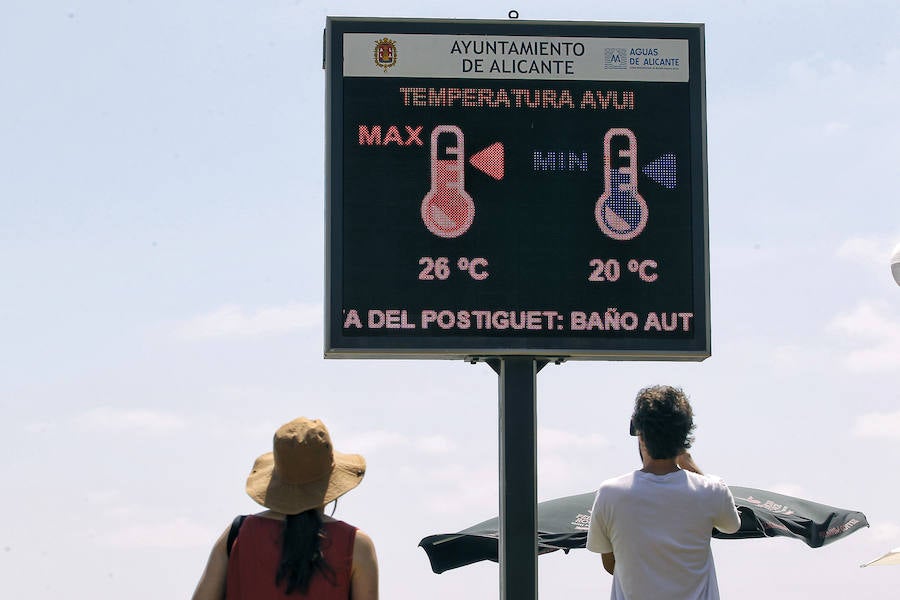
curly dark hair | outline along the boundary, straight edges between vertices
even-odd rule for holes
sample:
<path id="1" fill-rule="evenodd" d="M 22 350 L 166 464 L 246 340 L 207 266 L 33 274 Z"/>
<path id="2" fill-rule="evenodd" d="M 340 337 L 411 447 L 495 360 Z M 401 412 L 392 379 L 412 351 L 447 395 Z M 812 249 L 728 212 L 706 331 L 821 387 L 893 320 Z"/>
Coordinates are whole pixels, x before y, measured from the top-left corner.
<path id="1" fill-rule="evenodd" d="M 636 398 L 632 422 L 635 430 L 640 434 L 650 456 L 655 459 L 668 459 L 673 458 L 690 448 L 694 440 L 692 433 L 695 427 L 693 420 L 693 412 L 687 396 L 680 388 L 664 385 L 659 385 L 641 389 Z"/>

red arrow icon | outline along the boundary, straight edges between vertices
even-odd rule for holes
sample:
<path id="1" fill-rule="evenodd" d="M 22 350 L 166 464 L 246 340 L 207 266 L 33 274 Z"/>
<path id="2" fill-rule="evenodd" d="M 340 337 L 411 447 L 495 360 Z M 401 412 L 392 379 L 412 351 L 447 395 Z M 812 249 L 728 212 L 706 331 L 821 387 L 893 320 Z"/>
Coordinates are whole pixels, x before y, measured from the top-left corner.
<path id="1" fill-rule="evenodd" d="M 504 150 L 502 142 L 495 142 L 495 143 L 479 151 L 470 158 L 470 164 L 491 177 L 497 180 L 502 180 L 504 176 Z"/>

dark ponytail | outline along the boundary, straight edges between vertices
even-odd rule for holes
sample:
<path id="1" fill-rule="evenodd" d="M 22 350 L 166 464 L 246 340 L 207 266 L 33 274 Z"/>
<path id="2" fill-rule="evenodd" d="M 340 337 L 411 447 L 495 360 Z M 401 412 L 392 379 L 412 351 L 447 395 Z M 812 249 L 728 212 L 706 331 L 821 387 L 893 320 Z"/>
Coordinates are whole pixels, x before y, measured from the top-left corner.
<path id="1" fill-rule="evenodd" d="M 324 534 L 322 517 L 316 508 L 294 515 L 286 515 L 283 531 L 281 557 L 275 580 L 277 586 L 285 585 L 287 595 L 295 592 L 306 593 L 310 582 L 316 571 L 321 572 L 332 583 L 336 582 L 334 570 L 327 564 L 322 553 L 321 544 Z"/>

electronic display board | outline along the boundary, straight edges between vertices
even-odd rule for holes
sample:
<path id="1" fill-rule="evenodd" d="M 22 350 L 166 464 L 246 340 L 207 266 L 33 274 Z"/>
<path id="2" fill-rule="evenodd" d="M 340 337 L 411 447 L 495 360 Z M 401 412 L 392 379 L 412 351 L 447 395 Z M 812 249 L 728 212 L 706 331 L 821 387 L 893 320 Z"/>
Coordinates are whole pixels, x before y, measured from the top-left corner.
<path id="1" fill-rule="evenodd" d="M 515 355 L 579 359 L 705 359 L 710 353 L 704 58 L 703 25 L 669 24 L 328 18 L 325 31 L 326 105 L 326 357 L 458 358 Z"/>

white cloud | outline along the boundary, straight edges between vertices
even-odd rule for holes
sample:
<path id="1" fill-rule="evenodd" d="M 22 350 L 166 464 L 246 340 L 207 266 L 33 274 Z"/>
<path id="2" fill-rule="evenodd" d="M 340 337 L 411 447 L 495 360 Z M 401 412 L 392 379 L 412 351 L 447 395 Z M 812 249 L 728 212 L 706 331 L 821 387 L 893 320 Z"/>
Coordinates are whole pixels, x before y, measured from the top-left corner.
<path id="1" fill-rule="evenodd" d="M 828 352 L 826 348 L 818 347 L 795 345 L 783 345 L 775 347 L 771 355 L 772 362 L 778 367 L 785 368 L 795 371 L 801 368 L 819 368 L 827 362 Z"/>
<path id="2" fill-rule="evenodd" d="M 424 453 L 433 454 L 447 454 L 454 450 L 454 445 L 449 439 L 444 436 L 427 436 L 425 437 L 421 437 L 416 440 L 416 447 Z"/>
<path id="3" fill-rule="evenodd" d="M 823 59 L 823 54 L 819 52 L 812 56 L 799 58 L 792 61 L 788 67 L 788 73 L 794 81 L 801 83 L 809 83 L 817 80 L 828 74 L 828 65 Z"/>
<path id="4" fill-rule="evenodd" d="M 856 372 L 894 371 L 900 367 L 900 318 L 894 313 L 886 302 L 862 301 L 850 312 L 839 315 L 833 319 L 829 325 L 829 329 L 864 344 L 864 347 L 849 351 L 845 357 L 844 362 L 849 369 Z"/>
<path id="5" fill-rule="evenodd" d="M 887 342 L 875 348 L 858 350 L 850 352 L 845 359 L 845 363 L 850 370 L 861 373 L 884 372 L 896 371 L 900 366 L 900 348 L 896 341 L 892 343 Z"/>
<path id="6" fill-rule="evenodd" d="M 900 439 L 900 411 L 889 413 L 877 413 L 879 412 L 865 414 L 858 417 L 851 432 L 854 436 L 868 438 L 893 438 Z"/>
<path id="7" fill-rule="evenodd" d="M 611 446 L 604 436 L 595 433 L 579 434 L 563 430 L 538 427 L 538 453 L 539 493 L 549 498 L 565 495 L 575 490 L 589 491 L 590 487 L 599 484 L 595 479 L 596 460 L 600 450 Z"/>
<path id="8" fill-rule="evenodd" d="M 34 422 L 24 426 L 25 431 L 29 433 L 41 434 L 48 433 L 56 429 L 57 425 L 55 423 L 47 422 Z"/>
<path id="9" fill-rule="evenodd" d="M 403 446 L 406 442 L 406 438 L 402 435 L 398 433 L 381 430 L 375 430 L 344 438 L 345 441 L 341 442 L 342 447 L 346 448 L 354 453 L 367 454 L 388 448 Z"/>
<path id="10" fill-rule="evenodd" d="M 131 410 L 100 407 L 88 411 L 74 418 L 76 425 L 87 431 L 95 431 L 119 433 L 165 434 L 185 428 L 187 424 L 182 418 L 174 414 L 155 411 L 136 409 Z"/>
<path id="11" fill-rule="evenodd" d="M 121 548 L 157 548 L 161 549 L 182 548 L 211 547 L 220 532 L 210 528 L 199 525 L 183 518 L 178 518 L 169 522 L 147 523 L 132 523 L 119 527 L 115 527 L 110 531 L 101 533 L 95 537 L 100 544 Z"/>
<path id="12" fill-rule="evenodd" d="M 875 340 L 886 338 L 900 339 L 900 324 L 894 315 L 889 314 L 889 306 L 886 302 L 864 301 L 859 303 L 853 311 L 840 315 L 833 320 L 831 324 L 833 328 L 853 336 L 869 338 Z"/>
<path id="13" fill-rule="evenodd" d="M 900 546 L 900 524 L 893 522 L 882 522 L 875 525 L 871 525 L 871 533 L 872 537 L 875 541 L 882 542 L 896 546 Z"/>
<path id="14" fill-rule="evenodd" d="M 590 491 L 598 485 L 604 477 L 599 477 L 596 472 L 596 463 L 590 463 L 585 456 L 574 456 L 558 453 L 539 456 L 537 468 L 538 474 L 539 494 L 542 499 L 550 499 L 572 493 L 574 489 L 584 492 Z"/>
<path id="15" fill-rule="evenodd" d="M 156 549 L 210 547 L 221 532 L 218 525 L 212 527 L 199 524 L 187 518 L 161 514 L 160 507 L 132 502 L 121 490 L 108 488 L 86 492 L 85 497 L 88 512 L 96 516 L 106 525 L 100 529 L 89 529 L 86 534 L 99 545 L 118 548 L 152 548 Z"/>
<path id="16" fill-rule="evenodd" d="M 88 491 L 85 496 L 88 503 L 95 506 L 109 506 L 115 502 L 121 501 L 121 491 L 109 489 L 103 490 Z"/>
<path id="17" fill-rule="evenodd" d="M 455 464 L 444 465 L 439 469 L 428 473 L 430 484 L 428 488 L 436 492 L 428 497 L 427 504 L 428 510 L 443 514 L 458 514 L 471 516 L 473 510 L 479 507 L 489 507 L 496 512 L 499 484 L 499 480 L 496 465 L 487 465 L 477 466 Z M 484 518 L 490 518 L 488 513 Z"/>
<path id="18" fill-rule="evenodd" d="M 444 436 L 408 436 L 400 433 L 382 430 L 375 430 L 348 437 L 340 444 L 353 453 L 369 454 L 388 449 L 406 449 L 427 454 L 447 454 L 455 449 L 454 443 L 448 438 Z"/>
<path id="19" fill-rule="evenodd" d="M 831 121 L 824 125 L 825 135 L 830 136 L 838 135 L 847 131 L 851 127 L 845 122 Z"/>
<path id="20" fill-rule="evenodd" d="M 892 241 L 886 237 L 874 236 L 872 237 L 855 237 L 845 240 L 837 249 L 835 254 L 839 258 L 848 260 L 880 270 L 886 270 L 891 253 Z"/>
<path id="21" fill-rule="evenodd" d="M 582 450 L 590 448 L 598 448 L 608 446 L 609 442 L 602 436 L 595 434 L 579 435 L 568 431 L 539 427 L 538 430 L 538 447 L 541 452 L 553 452 L 569 450 Z"/>
<path id="22" fill-rule="evenodd" d="M 278 335 L 284 334 L 319 324 L 323 317 L 323 309 L 321 304 L 310 304 L 295 303 L 277 307 L 265 307 L 250 313 L 237 305 L 227 305 L 207 314 L 196 317 L 176 327 L 177 335 L 183 339 L 193 340 L 226 337 L 252 337 Z"/>
<path id="23" fill-rule="evenodd" d="M 805 498 L 805 490 L 803 486 L 795 483 L 784 482 L 786 483 L 778 483 L 768 488 L 769 491 L 779 494 L 799 498 Z"/>

